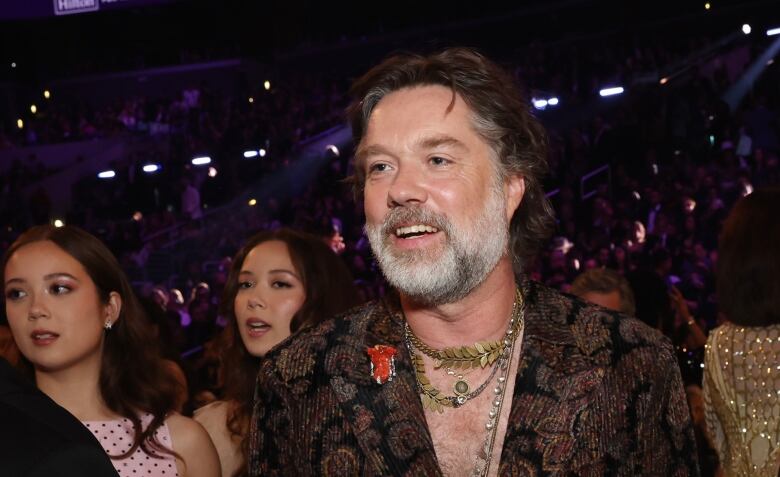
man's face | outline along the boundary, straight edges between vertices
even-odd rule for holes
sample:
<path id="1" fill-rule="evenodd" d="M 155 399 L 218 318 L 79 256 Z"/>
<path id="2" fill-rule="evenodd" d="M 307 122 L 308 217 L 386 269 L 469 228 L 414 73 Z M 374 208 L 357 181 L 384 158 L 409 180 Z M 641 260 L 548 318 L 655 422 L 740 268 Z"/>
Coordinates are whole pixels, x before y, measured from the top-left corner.
<path id="1" fill-rule="evenodd" d="M 364 200 L 367 233 L 374 253 L 390 283 L 404 293 L 425 304 L 436 305 L 453 302 L 462 298 L 482 282 L 506 253 L 508 240 L 508 223 L 522 196 L 523 182 L 518 178 L 505 182 L 498 178 L 490 147 L 472 127 L 471 112 L 461 97 L 456 96 L 452 110 L 447 111 L 453 98 L 450 89 L 440 86 L 423 86 L 396 91 L 384 97 L 373 110 L 357 154 L 358 164 L 366 173 Z"/>

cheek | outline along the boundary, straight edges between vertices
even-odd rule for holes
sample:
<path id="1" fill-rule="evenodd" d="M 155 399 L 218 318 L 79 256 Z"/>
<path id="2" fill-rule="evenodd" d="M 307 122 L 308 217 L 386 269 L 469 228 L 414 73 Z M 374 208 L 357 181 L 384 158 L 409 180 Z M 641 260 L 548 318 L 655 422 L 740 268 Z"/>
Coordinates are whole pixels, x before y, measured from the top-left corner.
<path id="1" fill-rule="evenodd" d="M 304 303 L 305 299 L 304 295 L 295 295 L 284 298 L 278 302 L 277 309 L 277 317 L 282 325 L 282 323 L 287 324 L 286 328 L 289 332 L 289 327 L 293 317 L 300 310 Z"/>
<path id="2" fill-rule="evenodd" d="M 7 319 L 12 331 L 16 328 L 20 327 L 26 319 L 28 314 L 27 309 L 22 303 L 6 301 L 5 310 Z"/>
<path id="3" fill-rule="evenodd" d="M 375 184 L 370 186 L 366 185 L 363 198 L 365 215 L 367 223 L 380 223 L 382 220 L 387 209 L 387 195 L 382 193 L 382 187 Z"/>
<path id="4" fill-rule="evenodd" d="M 233 303 L 235 317 L 241 318 L 242 314 L 246 311 L 246 299 L 240 293 L 235 296 Z"/>

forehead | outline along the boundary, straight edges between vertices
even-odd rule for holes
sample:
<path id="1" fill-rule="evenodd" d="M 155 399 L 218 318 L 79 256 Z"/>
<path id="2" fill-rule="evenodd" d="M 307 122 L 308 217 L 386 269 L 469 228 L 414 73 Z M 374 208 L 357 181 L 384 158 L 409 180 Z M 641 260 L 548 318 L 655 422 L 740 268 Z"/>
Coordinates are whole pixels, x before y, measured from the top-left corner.
<path id="1" fill-rule="evenodd" d="M 25 275 L 45 275 L 53 273 L 68 273 L 78 278 L 87 276 L 87 272 L 81 263 L 53 242 L 47 240 L 34 242 L 24 245 L 15 251 L 6 264 L 6 279 L 15 278 L 10 275 L 20 276 Z"/>
<path id="2" fill-rule="evenodd" d="M 287 244 L 279 240 L 269 240 L 254 247 L 247 255 L 243 263 L 241 270 L 251 271 L 255 273 L 263 273 L 272 270 L 286 270 L 296 272 Z"/>
<path id="3" fill-rule="evenodd" d="M 478 143 L 487 146 L 473 127 L 473 112 L 460 95 L 454 94 L 451 89 L 437 85 L 429 85 L 401 89 L 390 93 L 380 100 L 371 113 L 361 147 L 377 144 L 389 147 L 409 148 L 422 143 L 430 137 L 450 136 L 468 146 Z"/>

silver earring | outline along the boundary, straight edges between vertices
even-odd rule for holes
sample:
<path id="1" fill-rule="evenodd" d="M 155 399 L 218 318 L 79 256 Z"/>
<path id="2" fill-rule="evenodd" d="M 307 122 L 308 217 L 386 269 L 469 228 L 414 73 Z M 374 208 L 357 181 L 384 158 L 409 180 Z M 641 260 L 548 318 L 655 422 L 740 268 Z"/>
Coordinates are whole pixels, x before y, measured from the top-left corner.
<path id="1" fill-rule="evenodd" d="M 111 319 L 107 319 L 104 325 L 105 330 L 107 331 L 112 329 L 113 323 L 109 320 Z"/>

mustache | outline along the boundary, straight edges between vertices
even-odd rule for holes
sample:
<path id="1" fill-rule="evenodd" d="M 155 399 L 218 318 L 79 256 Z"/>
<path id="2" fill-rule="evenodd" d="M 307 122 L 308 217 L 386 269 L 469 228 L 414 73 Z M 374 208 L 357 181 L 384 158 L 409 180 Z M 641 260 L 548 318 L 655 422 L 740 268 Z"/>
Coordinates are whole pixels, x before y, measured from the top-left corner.
<path id="1" fill-rule="evenodd" d="M 391 209 L 383 221 L 381 231 L 383 236 L 394 234 L 396 229 L 400 227 L 411 223 L 418 224 L 424 224 L 435 227 L 450 237 L 451 226 L 450 221 L 443 215 L 421 207 L 398 207 Z"/>

